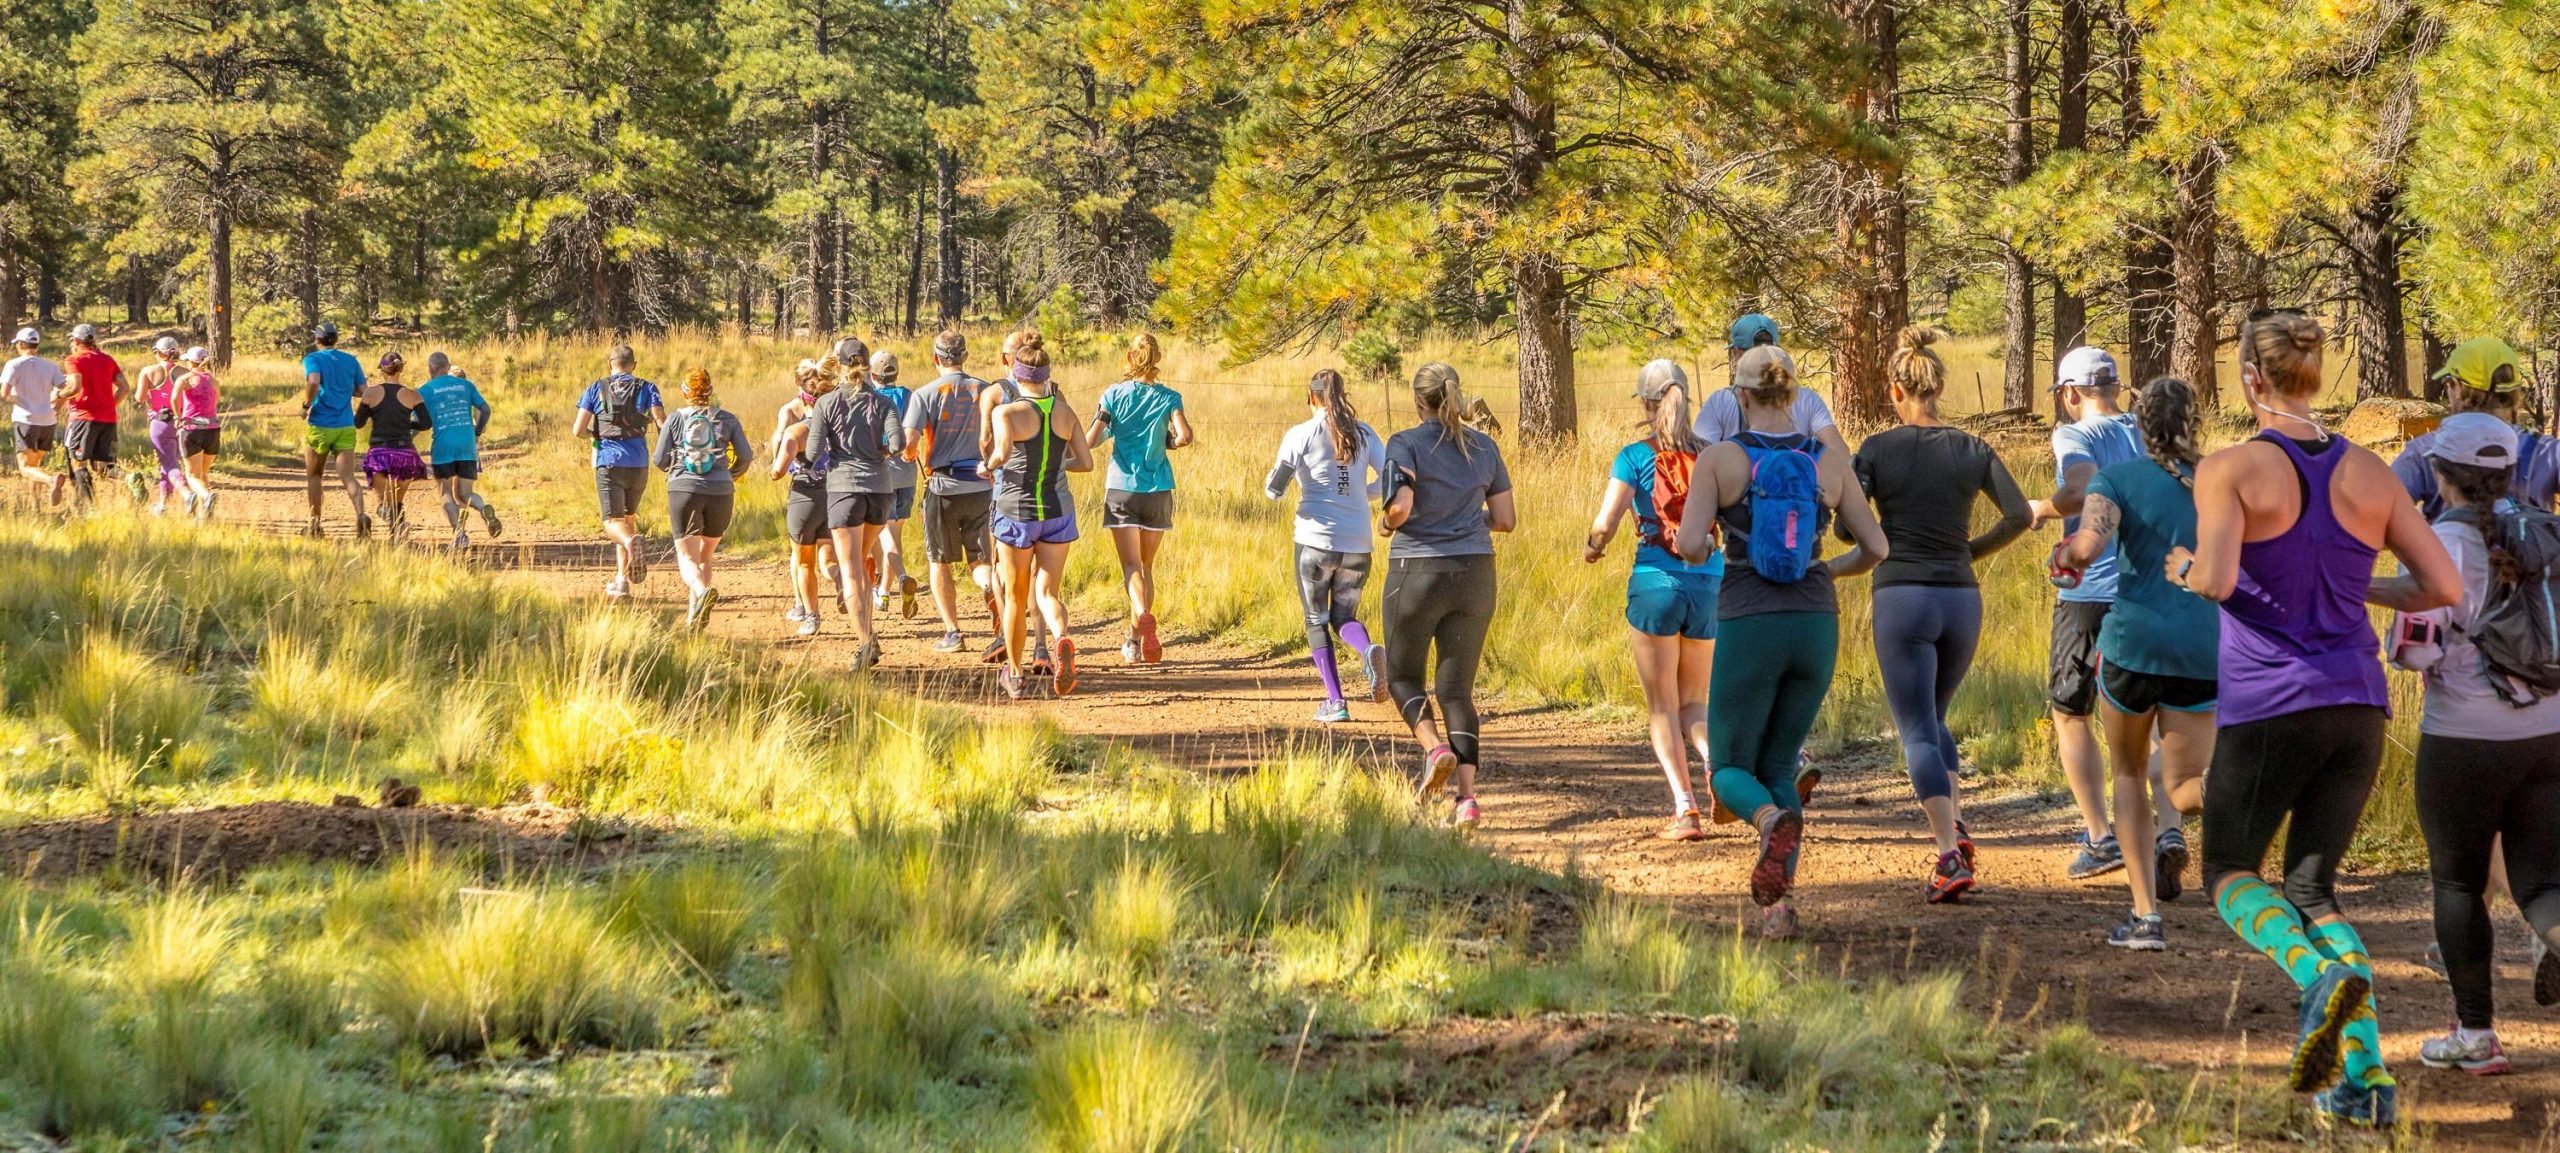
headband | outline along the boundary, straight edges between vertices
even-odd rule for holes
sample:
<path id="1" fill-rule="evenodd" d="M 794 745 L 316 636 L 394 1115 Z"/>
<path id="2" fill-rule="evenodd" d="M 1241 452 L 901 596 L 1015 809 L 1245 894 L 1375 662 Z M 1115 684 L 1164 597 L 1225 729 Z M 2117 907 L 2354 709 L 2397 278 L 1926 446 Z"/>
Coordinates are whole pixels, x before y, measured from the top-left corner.
<path id="1" fill-rule="evenodd" d="M 1050 379 L 1051 369 L 1046 365 L 1034 366 L 1016 361 L 1011 367 L 1011 376 L 1017 382 L 1029 384 L 1044 384 Z"/>

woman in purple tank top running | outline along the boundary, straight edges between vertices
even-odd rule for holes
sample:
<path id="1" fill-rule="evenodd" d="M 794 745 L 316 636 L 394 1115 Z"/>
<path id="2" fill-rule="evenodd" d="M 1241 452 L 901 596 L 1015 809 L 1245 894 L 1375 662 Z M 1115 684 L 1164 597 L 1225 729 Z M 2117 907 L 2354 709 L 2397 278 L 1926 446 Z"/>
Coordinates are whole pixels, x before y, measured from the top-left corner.
<path id="1" fill-rule="evenodd" d="M 2316 1109 L 2354 1123 L 2381 1126 L 2396 1120 L 2396 1085 L 2382 1062 L 2366 949 L 2334 901 L 2334 880 L 2379 770 L 2388 700 L 2377 638 L 2364 605 L 2378 551 L 2389 548 L 2417 581 L 2416 597 L 2435 607 L 2456 601 L 2462 588 L 2455 565 L 2381 458 L 2330 433 L 2310 413 L 2321 384 L 2322 330 L 2298 310 L 2252 314 L 2241 339 L 2241 382 L 2262 426 L 2258 436 L 2205 457 L 2196 474 L 2197 546 L 2166 557 L 2168 579 L 2221 604 L 2219 739 L 2205 785 L 2202 873 L 2222 917 L 2241 937 L 2283 968 L 2302 993 L 2301 1030 L 2289 1067 L 2294 1091 L 2317 1092 Z M 2259 877 L 2265 853 L 2288 819 L 2281 893 Z"/>

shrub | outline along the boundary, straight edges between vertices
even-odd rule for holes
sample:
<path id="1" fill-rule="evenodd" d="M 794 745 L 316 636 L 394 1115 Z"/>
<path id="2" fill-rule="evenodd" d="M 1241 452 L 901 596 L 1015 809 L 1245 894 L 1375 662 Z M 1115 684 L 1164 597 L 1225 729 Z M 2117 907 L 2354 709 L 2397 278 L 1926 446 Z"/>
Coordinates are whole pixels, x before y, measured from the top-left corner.
<path id="1" fill-rule="evenodd" d="M 471 1054 L 500 1041 L 520 1041 L 547 1048 L 581 1042 L 612 1046 L 647 1045 L 659 1039 L 671 1010 L 671 973 L 653 952 L 608 932 L 602 919 L 562 893 L 508 891 L 474 899 L 449 921 L 386 947 L 370 976 L 371 1002 L 396 1039 L 440 1053 Z"/>
<path id="2" fill-rule="evenodd" d="M 1181 1147 L 1207 1110 L 1214 1082 L 1197 1054 L 1159 1029 L 1139 1022 L 1090 1024 L 1058 1036 L 1038 1053 L 1029 1076 L 1034 1119 L 1053 1148 L 1101 1153 L 1162 1153 Z"/>

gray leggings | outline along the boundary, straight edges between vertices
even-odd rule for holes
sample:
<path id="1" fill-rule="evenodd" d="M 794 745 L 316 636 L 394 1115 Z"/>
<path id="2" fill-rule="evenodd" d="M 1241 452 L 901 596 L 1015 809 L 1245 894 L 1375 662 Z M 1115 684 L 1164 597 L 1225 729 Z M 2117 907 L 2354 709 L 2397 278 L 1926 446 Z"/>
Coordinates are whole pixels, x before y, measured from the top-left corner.
<path id="1" fill-rule="evenodd" d="M 1296 574 L 1304 612 L 1305 626 L 1311 654 L 1331 649 L 1334 631 L 1357 620 L 1357 611 L 1369 574 L 1372 554 L 1336 552 L 1299 544 L 1296 549 Z"/>
<path id="2" fill-rule="evenodd" d="M 1460 557 L 1391 559 L 1385 585 L 1383 619 L 1390 691 L 1408 725 L 1430 717 L 1435 695 L 1445 716 L 1445 738 L 1462 764 L 1479 765 L 1478 715 L 1473 698 L 1474 682 L 1493 615 L 1496 591 L 1494 556 L 1480 555 Z"/>

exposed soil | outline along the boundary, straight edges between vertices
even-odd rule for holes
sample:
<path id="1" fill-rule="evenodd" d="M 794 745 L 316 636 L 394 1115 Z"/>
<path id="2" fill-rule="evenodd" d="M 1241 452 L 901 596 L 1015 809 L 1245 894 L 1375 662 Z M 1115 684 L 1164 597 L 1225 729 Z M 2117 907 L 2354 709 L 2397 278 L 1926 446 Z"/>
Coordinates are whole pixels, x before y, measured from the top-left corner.
<path id="1" fill-rule="evenodd" d="M 1520 1021 L 1447 1019 L 1426 1027 L 1374 1037 L 1311 1039 L 1302 1050 L 1297 1036 L 1275 1038 L 1264 1052 L 1269 1062 L 1296 1067 L 1298 1077 L 1312 1083 L 1357 1076 L 1347 1099 L 1384 1113 L 1465 1103 L 1509 1105 L 1521 1115 L 1546 1118 L 1548 1130 L 1624 1129 L 1630 1104 L 1658 1095 L 1677 1078 L 1718 1066 L 1737 1033 L 1732 1018 L 1640 1017 L 1611 1014 L 1553 1014 Z"/>
<path id="2" fill-rule="evenodd" d="M 1809 815 L 1798 897 L 1815 964 L 1854 977 L 1946 970 L 1965 974 L 1973 1007 L 2008 1020 L 2084 1020 L 2114 1051 L 2183 1069 L 2246 1065 L 2269 1077 L 2292 1033 L 2294 991 L 2278 971 L 2235 938 L 2195 893 L 2166 909 L 2172 952 L 2131 956 L 2105 947 L 2104 930 L 2123 917 L 2127 899 L 2119 876 L 2074 884 L 2062 873 L 2074 814 L 2066 797 L 1975 794 L 1966 814 L 1980 848 L 1981 889 L 1959 906 L 1928 906 L 1920 900 L 1928 856 L 1924 825 L 1894 759 L 1872 753 L 1833 764 Z M 1123 668 L 1116 622 L 1078 622 L 1086 676 L 1071 698 L 1000 705 L 991 669 L 973 656 L 987 635 L 984 617 L 964 606 L 970 654 L 935 655 L 926 647 L 940 632 L 928 601 L 915 621 L 884 618 L 885 680 L 976 709 L 1042 711 L 1067 731 L 1123 742 L 1210 772 L 1238 772 L 1291 745 L 1316 744 L 1409 763 L 1414 753 L 1387 706 L 1355 703 L 1355 721 L 1327 727 L 1308 720 L 1319 696 L 1304 660 L 1238 650 L 1171 632 L 1164 664 Z M 1494 700 L 1486 724 L 1483 841 L 1497 851 L 1551 868 L 1576 868 L 1617 890 L 1661 899 L 1696 920 L 1727 931 L 1747 924 L 1751 839 L 1744 825 L 1717 826 L 1701 844 L 1668 844 L 1652 837 L 1667 813 L 1666 791 L 1638 728 L 1545 709 L 1505 709 Z M 2422 873 L 2357 873 L 2350 862 L 2341 897 L 2374 955 L 2386 1053 L 2401 1081 L 2404 1116 L 2448 1149 L 2560 1149 L 2560 1013 L 2532 1006 L 2524 935 L 2511 919 L 2500 924 L 2501 1033 L 2518 1072 L 2490 1079 L 2421 1069 L 2416 1047 L 2451 1022 L 2450 996 L 2418 959 L 2432 937 L 2428 884 Z M 764 644 L 817 670 L 845 669 L 854 653 L 849 629 L 833 615 L 814 642 L 789 637 L 785 575 L 778 563 L 723 564 L 716 634 Z M 1359 1043 L 1403 1045 L 1437 1076 L 1469 1078 L 1468 1062 L 1503 1064 L 1516 1079 L 1544 1066 L 1573 1071 L 1578 1034 L 1564 1027 L 1455 1023 L 1422 1035 Z M 598 596 L 604 555 L 591 532 L 516 521 L 507 540 L 475 547 L 474 558 L 572 596 Z M 223 518 L 290 530 L 302 520 L 299 473 L 228 478 Z M 672 619 L 683 612 L 683 590 L 658 536 L 655 571 L 629 609 Z M 317 810 L 379 854 L 387 850 L 384 817 Z M 1627 1095 L 1596 1084 L 1574 1091 L 1571 1102 L 1625 1102 Z M 483 490 L 505 508 L 509 472 L 498 460 Z M 112 821 L 85 835 L 93 853 L 113 848 Z M 331 494 L 332 535 L 346 533 L 344 500 Z M 411 505 L 420 524 L 441 519 L 423 496 Z"/>
<path id="3" fill-rule="evenodd" d="M 215 882 L 270 863 L 298 861 L 370 864 L 424 851 L 475 854 L 491 865 L 519 870 L 580 865 L 629 855 L 653 840 L 648 830 L 587 817 L 554 806 L 533 804 L 480 809 L 444 805 L 397 809 L 272 801 L 177 811 L 103 814 L 0 828 L 0 869 L 14 876 L 50 879 L 107 871 Z"/>

